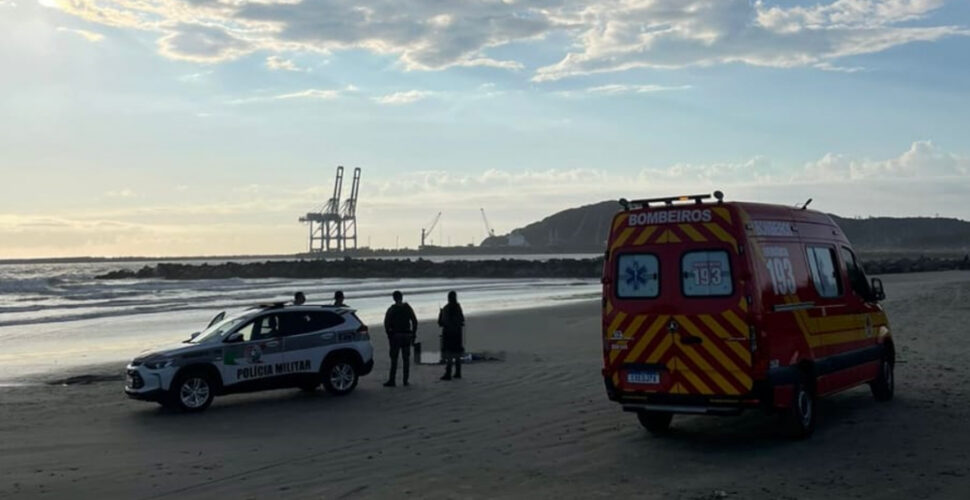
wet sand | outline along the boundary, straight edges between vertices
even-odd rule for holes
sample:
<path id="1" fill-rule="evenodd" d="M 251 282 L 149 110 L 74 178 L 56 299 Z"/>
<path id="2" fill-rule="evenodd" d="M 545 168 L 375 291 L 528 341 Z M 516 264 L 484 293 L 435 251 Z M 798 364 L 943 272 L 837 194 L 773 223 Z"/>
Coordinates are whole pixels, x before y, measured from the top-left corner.
<path id="1" fill-rule="evenodd" d="M 94 377 L 87 385 L 0 387 L 0 498 L 598 498 L 964 498 L 970 488 L 970 363 L 970 272 L 885 276 L 888 310 L 900 351 L 895 402 L 876 404 L 865 386 L 821 401 L 817 433 L 809 441 L 790 441 L 775 429 L 775 419 L 753 411 L 737 418 L 676 417 L 670 437 L 654 438 L 606 398 L 600 378 L 599 303 L 519 311 L 469 319 L 468 346 L 474 350 L 506 351 L 506 361 L 466 366 L 463 381 L 440 382 L 440 367 L 417 367 L 411 387 L 381 388 L 387 367 L 385 339 L 375 331 L 377 368 L 346 398 L 288 390 L 220 398 L 201 416 L 170 413 L 152 404 L 128 401 L 119 383 Z M 433 345 L 437 334 L 428 323 L 421 332 L 425 345 Z M 121 365 L 89 370 L 92 375 L 119 373 Z"/>

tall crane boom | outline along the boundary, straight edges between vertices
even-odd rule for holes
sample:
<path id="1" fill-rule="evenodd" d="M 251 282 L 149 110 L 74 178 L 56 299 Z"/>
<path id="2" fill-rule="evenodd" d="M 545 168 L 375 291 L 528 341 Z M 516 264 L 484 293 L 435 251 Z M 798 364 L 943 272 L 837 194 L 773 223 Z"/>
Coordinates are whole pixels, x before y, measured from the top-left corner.
<path id="1" fill-rule="evenodd" d="M 421 246 L 422 248 L 426 246 L 426 241 L 427 237 L 435 228 L 438 224 L 442 216 L 442 212 L 439 212 L 434 218 L 427 229 L 423 228 L 421 232 Z"/>
<path id="2" fill-rule="evenodd" d="M 353 249 L 358 249 L 357 226 L 357 217 L 356 215 L 361 174 L 361 168 L 354 168 L 353 178 L 350 196 L 344 203 L 341 214 L 342 234 L 344 241 L 344 248 L 349 250 L 349 243 L 353 243 Z"/>
<path id="3" fill-rule="evenodd" d="M 487 218 L 484 208 L 481 208 L 481 213 L 485 228 L 487 236 L 490 237 L 495 237 L 495 231 L 491 226 Z"/>

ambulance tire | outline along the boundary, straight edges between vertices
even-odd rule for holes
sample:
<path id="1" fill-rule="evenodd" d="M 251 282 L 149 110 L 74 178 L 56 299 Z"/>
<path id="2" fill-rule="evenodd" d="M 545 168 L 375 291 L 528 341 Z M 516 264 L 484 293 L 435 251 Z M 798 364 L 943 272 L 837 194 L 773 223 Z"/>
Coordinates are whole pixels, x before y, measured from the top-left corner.
<path id="1" fill-rule="evenodd" d="M 668 433 L 671 422 L 674 414 L 668 412 L 652 411 L 637 411 L 638 419 L 642 426 L 654 435 L 663 435 Z"/>
<path id="2" fill-rule="evenodd" d="M 358 364 L 347 356 L 336 356 L 325 359 L 321 372 L 323 385 L 328 393 L 338 396 L 343 396 L 352 392 L 357 386 L 359 379 L 359 371 Z"/>
<path id="3" fill-rule="evenodd" d="M 812 380 L 806 375 L 795 386 L 793 390 L 793 399 L 788 413 L 786 416 L 786 426 L 791 437 L 797 439 L 804 439 L 810 437 L 814 432 L 816 423 L 817 405 L 817 401 Z"/>
<path id="4" fill-rule="evenodd" d="M 870 383 L 870 388 L 875 400 L 879 402 L 887 402 L 892 400 L 894 396 L 894 361 L 891 355 L 885 355 L 881 361 L 880 366 L 879 373 L 876 379 Z"/>
<path id="5" fill-rule="evenodd" d="M 165 406 L 187 413 L 202 412 L 210 406 L 215 396 L 216 389 L 215 380 L 204 370 L 191 369 L 177 375 L 171 386 L 168 399 Z"/>

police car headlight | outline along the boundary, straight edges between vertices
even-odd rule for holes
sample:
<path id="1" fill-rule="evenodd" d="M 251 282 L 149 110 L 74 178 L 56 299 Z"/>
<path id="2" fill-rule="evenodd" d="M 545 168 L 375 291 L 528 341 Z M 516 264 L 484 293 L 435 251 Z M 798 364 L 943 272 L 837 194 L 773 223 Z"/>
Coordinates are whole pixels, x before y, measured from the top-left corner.
<path id="1" fill-rule="evenodd" d="M 158 370 L 166 368 L 173 366 L 175 362 L 175 358 L 166 358 L 164 359 L 154 360 L 145 362 L 144 365 L 147 368 L 151 370 Z"/>

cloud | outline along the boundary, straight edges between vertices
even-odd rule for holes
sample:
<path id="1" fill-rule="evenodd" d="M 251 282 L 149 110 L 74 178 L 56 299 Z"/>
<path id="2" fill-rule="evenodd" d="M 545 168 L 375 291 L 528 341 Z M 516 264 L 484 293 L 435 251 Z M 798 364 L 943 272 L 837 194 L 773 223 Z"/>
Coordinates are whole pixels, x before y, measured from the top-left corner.
<path id="1" fill-rule="evenodd" d="M 342 92 L 341 90 L 331 89 L 308 89 L 302 91 L 277 95 L 272 98 L 277 100 L 296 99 L 310 99 L 327 100 L 334 99 L 340 96 Z"/>
<path id="2" fill-rule="evenodd" d="M 938 189 L 947 189 L 949 184 L 956 182 L 964 184 L 970 192 L 970 157 L 946 152 L 929 141 L 916 141 L 899 156 L 877 160 L 850 157 L 834 153 L 827 154 L 817 160 L 800 165 L 782 165 L 764 156 L 755 156 L 742 161 L 698 164 L 680 163 L 659 167 L 646 166 L 634 173 L 618 174 L 602 169 L 555 169 L 516 171 L 495 169 L 472 175 L 458 175 L 444 171 L 430 171 L 405 174 L 384 180 L 379 189 L 379 203 L 396 204 L 408 203 L 399 196 L 400 192 L 410 192 L 415 203 L 421 205 L 441 205 L 504 200 L 511 198 L 524 201 L 550 199 L 562 204 L 577 199 L 601 200 L 630 191 L 659 193 L 697 189 L 713 189 L 726 186 L 742 187 L 746 189 L 831 184 L 851 185 L 857 191 L 860 187 L 871 188 L 873 182 L 883 182 L 903 187 L 914 180 L 935 185 Z"/>
<path id="3" fill-rule="evenodd" d="M 259 102 L 299 100 L 333 100 L 358 90 L 354 85 L 348 85 L 341 89 L 307 89 L 279 94 L 266 96 L 261 96 L 240 98 L 229 101 L 230 104 L 243 104 Z"/>
<path id="4" fill-rule="evenodd" d="M 75 29 L 64 27 L 58 27 L 56 31 L 61 32 L 70 33 L 81 37 L 90 42 L 96 43 L 101 41 L 105 38 L 103 34 L 91 31 L 80 29 Z"/>
<path id="5" fill-rule="evenodd" d="M 164 2 L 143 2 L 135 0 L 59 0 L 59 9 L 94 23 L 159 33 L 159 53 L 168 58 L 206 63 L 230 60 L 258 51 L 270 52 L 281 69 L 290 69 L 280 54 L 297 52 L 327 54 L 339 51 L 361 50 L 395 58 L 403 70 L 440 70 L 453 67 L 483 66 L 515 70 L 526 68 L 526 61 L 511 55 L 496 59 L 493 49 L 513 44 L 538 46 L 556 35 L 569 40 L 559 61 L 537 69 L 531 79 L 541 81 L 639 68 L 677 68 L 726 64 L 742 64 L 780 68 L 807 67 L 823 70 L 854 71 L 835 62 L 846 57 L 880 52 L 901 45 L 970 34 L 968 28 L 927 19 L 944 4 L 942 0 L 833 0 L 809 6 L 776 5 L 762 0 L 604 0 L 593 3 L 576 0 L 487 0 L 471 2 L 444 2 L 437 0 L 369 0 L 351 3 L 341 0 L 292 1 L 250 0 L 168 0 Z"/>
<path id="6" fill-rule="evenodd" d="M 970 34 L 966 28 L 954 26 L 899 26 L 904 22 L 922 18 L 942 6 L 942 0 L 838 0 L 809 7 L 768 6 L 764 1 L 734 0 L 657 0 L 650 2 L 615 0 L 593 4 L 577 12 L 565 15 L 564 20 L 582 26 L 578 37 L 580 50 L 569 53 L 560 62 L 538 69 L 533 81 L 549 81 L 574 76 L 642 68 L 677 68 L 735 63 L 781 68 L 821 66 L 823 70 L 832 67 L 831 62 L 845 57 L 880 52 L 896 46 L 919 41 L 934 41 L 947 36 Z"/>
<path id="7" fill-rule="evenodd" d="M 783 164 L 764 156 L 725 162 L 652 166 L 626 172 L 596 168 L 564 169 L 492 169 L 464 175 L 446 171 L 369 174 L 365 170 L 359 209 L 362 244 L 370 238 L 374 246 L 394 247 L 399 236 L 401 245 L 416 246 L 422 225 L 438 211 L 442 211 L 443 236 L 457 244 L 479 243 L 484 235 L 479 208 L 484 208 L 500 234 L 541 219 L 557 211 L 609 199 L 662 196 L 723 190 L 729 199 L 791 204 L 815 198 L 814 208 L 844 215 L 942 215 L 970 218 L 965 200 L 970 197 L 970 156 L 951 153 L 930 141 L 917 141 L 888 158 L 870 159 L 831 153 L 801 165 Z M 332 186 L 324 182 L 319 185 L 229 184 L 216 191 L 176 187 L 169 202 L 152 205 L 143 202 L 120 208 L 45 214 L 0 214 L 0 254 L 6 257 L 78 254 L 109 255 L 184 255 L 300 252 L 305 248 L 306 229 L 296 219 L 329 198 Z"/>
<path id="8" fill-rule="evenodd" d="M 431 91 L 411 90 L 408 91 L 397 92 L 377 97 L 373 99 L 377 103 L 385 105 L 399 105 L 410 104 L 424 99 L 434 94 Z"/>
<path id="9" fill-rule="evenodd" d="M 904 180 L 909 179 L 966 178 L 970 182 L 970 157 L 960 156 L 942 151 L 930 141 L 913 142 L 908 150 L 897 157 L 884 160 L 875 160 L 855 159 L 831 153 L 816 161 L 806 164 L 801 172 L 795 178 L 799 180 L 815 180 L 830 181 L 834 180 L 859 181 L 878 179 L 889 179 Z"/>
<path id="10" fill-rule="evenodd" d="M 125 188 L 120 190 L 107 191 L 104 195 L 110 198 L 127 198 L 125 199 L 135 198 L 139 195 L 129 188 Z"/>
<path id="11" fill-rule="evenodd" d="M 690 85 L 670 86 L 654 85 L 650 84 L 642 85 L 616 84 L 609 84 L 591 87 L 578 91 L 561 91 L 556 94 L 566 97 L 575 97 L 587 95 L 612 96 L 618 95 L 643 94 L 672 91 L 685 90 L 692 88 Z"/>
<path id="12" fill-rule="evenodd" d="M 296 72 L 305 71 L 304 69 L 297 66 L 292 60 L 286 59 L 276 56 L 271 56 L 266 59 L 266 67 L 271 70 L 275 71 L 280 70 L 291 71 Z"/>
<path id="13" fill-rule="evenodd" d="M 227 28 L 220 26 L 212 26 L 196 24 L 179 23 L 166 30 L 166 34 L 158 39 L 159 53 L 171 59 L 203 63 L 215 63 L 235 59 L 251 52 L 256 49 L 256 45 L 249 41 L 237 37 Z"/>
<path id="14" fill-rule="evenodd" d="M 178 80 L 184 83 L 198 83 L 203 81 L 214 72 L 208 69 L 208 71 L 204 71 L 188 74 L 178 77 Z"/>

